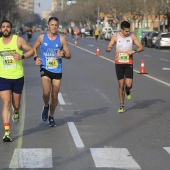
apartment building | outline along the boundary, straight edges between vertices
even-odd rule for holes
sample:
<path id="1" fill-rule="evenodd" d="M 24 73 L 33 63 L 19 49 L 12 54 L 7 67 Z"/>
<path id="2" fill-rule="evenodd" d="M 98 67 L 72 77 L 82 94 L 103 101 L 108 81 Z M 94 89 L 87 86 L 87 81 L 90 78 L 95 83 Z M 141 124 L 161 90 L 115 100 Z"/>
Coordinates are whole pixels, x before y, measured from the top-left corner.
<path id="1" fill-rule="evenodd" d="M 52 5 L 52 11 L 62 11 L 66 8 L 67 4 L 67 0 L 53 0 Z"/>
<path id="2" fill-rule="evenodd" d="M 53 0 L 52 5 L 52 11 L 62 11 L 69 7 L 71 5 L 77 3 L 77 1 L 73 0 L 72 1 L 66 0 Z"/>
<path id="3" fill-rule="evenodd" d="M 16 2 L 19 7 L 20 8 L 30 13 L 30 14 L 34 13 L 34 0 L 16 0 Z"/>

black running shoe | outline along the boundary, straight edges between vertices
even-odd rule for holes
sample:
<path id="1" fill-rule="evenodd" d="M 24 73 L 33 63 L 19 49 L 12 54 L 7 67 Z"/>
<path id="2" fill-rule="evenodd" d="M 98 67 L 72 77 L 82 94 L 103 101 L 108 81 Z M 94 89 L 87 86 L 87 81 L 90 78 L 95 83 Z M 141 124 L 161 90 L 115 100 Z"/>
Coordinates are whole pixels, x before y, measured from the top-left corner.
<path id="1" fill-rule="evenodd" d="M 49 126 L 51 127 L 55 127 L 56 125 L 56 124 L 53 117 L 49 117 Z"/>
<path id="2" fill-rule="evenodd" d="M 43 107 L 43 110 L 41 116 L 42 120 L 45 121 L 48 119 L 48 115 L 49 107 Z"/>

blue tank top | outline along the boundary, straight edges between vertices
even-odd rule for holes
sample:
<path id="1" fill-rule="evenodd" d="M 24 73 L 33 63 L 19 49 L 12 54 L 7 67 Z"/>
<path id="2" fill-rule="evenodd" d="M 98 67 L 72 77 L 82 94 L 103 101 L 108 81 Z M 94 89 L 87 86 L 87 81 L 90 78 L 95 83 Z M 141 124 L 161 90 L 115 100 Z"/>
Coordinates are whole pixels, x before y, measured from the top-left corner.
<path id="1" fill-rule="evenodd" d="M 55 40 L 51 40 L 49 39 L 47 34 L 44 34 L 44 36 L 41 46 L 41 54 L 40 56 L 42 64 L 40 67 L 41 68 L 43 68 L 51 72 L 56 73 L 62 73 L 62 59 L 60 58 L 58 58 L 57 54 L 57 50 L 62 50 L 62 46 L 60 40 L 60 36 L 58 33 L 56 38 Z"/>

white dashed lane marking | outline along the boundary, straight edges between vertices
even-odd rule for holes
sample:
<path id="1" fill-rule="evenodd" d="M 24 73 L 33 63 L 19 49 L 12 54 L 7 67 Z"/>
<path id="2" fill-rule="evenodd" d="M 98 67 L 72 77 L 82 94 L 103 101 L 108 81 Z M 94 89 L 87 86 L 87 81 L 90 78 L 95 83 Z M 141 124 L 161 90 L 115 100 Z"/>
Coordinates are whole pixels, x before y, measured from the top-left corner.
<path id="1" fill-rule="evenodd" d="M 58 93 L 58 98 L 60 105 L 65 105 L 65 102 L 63 98 L 61 93 Z"/>
<path id="2" fill-rule="evenodd" d="M 159 59 L 163 61 L 169 62 L 169 60 L 161 58 Z"/>
<path id="3" fill-rule="evenodd" d="M 81 139 L 77 129 L 74 123 L 75 122 L 67 122 L 69 129 L 74 141 L 77 148 L 84 148 L 84 145 Z"/>
<path id="4" fill-rule="evenodd" d="M 170 70 L 170 68 L 162 68 L 162 70 Z"/>

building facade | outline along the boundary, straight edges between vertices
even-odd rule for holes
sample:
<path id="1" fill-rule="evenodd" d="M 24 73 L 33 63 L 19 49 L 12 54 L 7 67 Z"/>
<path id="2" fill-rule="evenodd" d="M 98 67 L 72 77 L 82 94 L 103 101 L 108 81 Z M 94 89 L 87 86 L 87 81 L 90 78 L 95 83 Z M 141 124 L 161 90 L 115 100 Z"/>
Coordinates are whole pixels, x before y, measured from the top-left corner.
<path id="1" fill-rule="evenodd" d="M 53 0 L 52 5 L 52 11 L 62 11 L 66 8 L 67 4 L 67 0 Z"/>
<path id="2" fill-rule="evenodd" d="M 23 9 L 24 10 L 25 10 L 31 14 L 35 13 L 34 12 L 34 0 L 16 0 L 16 2 L 19 8 Z"/>

